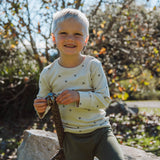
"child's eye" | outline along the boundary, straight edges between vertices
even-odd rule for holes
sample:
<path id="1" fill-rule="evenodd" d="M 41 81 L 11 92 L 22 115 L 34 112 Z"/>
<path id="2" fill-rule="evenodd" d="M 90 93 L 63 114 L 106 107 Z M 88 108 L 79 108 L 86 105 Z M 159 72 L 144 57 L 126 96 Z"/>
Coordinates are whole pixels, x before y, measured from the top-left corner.
<path id="1" fill-rule="evenodd" d="M 82 36 L 82 34 L 80 33 L 75 33 L 76 36 Z"/>
<path id="2" fill-rule="evenodd" d="M 64 32 L 60 32 L 61 35 L 66 35 L 68 33 Z"/>

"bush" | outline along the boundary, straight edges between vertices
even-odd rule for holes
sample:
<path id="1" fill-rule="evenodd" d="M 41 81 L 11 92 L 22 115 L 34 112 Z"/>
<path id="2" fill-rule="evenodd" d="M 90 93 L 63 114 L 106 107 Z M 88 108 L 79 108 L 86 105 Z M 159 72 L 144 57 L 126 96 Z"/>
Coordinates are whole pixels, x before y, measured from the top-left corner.
<path id="1" fill-rule="evenodd" d="M 160 152 L 159 147 L 160 139 L 159 134 L 160 136 L 160 128 L 159 124 L 160 120 L 160 116 L 151 114 L 147 114 L 144 112 L 145 113 L 141 113 L 135 116 L 122 116 L 121 114 L 115 115 L 110 115 L 110 121 L 112 125 L 113 131 L 117 138 L 119 142 L 119 143 L 127 145 L 134 147 L 139 148 L 148 152 L 151 152 L 157 155 L 158 156 L 160 156 Z"/>
<path id="2" fill-rule="evenodd" d="M 157 92 L 146 92 L 142 93 L 132 94 L 128 100 L 160 100 L 160 91 L 155 91 Z"/>
<path id="3" fill-rule="evenodd" d="M 38 89 L 37 83 L 39 75 L 39 69 L 38 69 L 36 61 L 32 59 L 33 58 L 27 56 L 27 54 L 14 49 L 2 49 L 2 47 L 0 51 L 1 57 L 0 61 L 1 59 L 0 68 L 1 68 L 0 75 L 0 106 L 1 110 L 0 115 L 0 119 L 4 118 L 8 120 L 13 120 L 17 118 L 24 117 L 33 113 L 33 99 L 34 99 Z"/>
<path id="4" fill-rule="evenodd" d="M 148 70 L 144 70 L 141 75 L 138 76 L 128 80 L 124 80 L 119 83 L 117 89 L 118 87 L 117 93 L 120 93 L 118 94 L 123 95 L 125 92 L 128 96 L 123 100 L 159 100 L 160 98 L 160 91 L 158 90 L 158 86 L 160 82 L 160 80 L 157 78 L 152 76 L 151 72 Z M 136 69 L 135 70 L 129 73 L 130 74 L 135 75 Z"/>

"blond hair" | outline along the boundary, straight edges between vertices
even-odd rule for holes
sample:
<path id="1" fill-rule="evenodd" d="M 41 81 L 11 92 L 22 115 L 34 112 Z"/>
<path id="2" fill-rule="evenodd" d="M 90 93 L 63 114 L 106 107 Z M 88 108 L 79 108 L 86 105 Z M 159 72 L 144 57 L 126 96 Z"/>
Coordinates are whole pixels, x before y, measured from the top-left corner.
<path id="1" fill-rule="evenodd" d="M 52 32 L 55 33 L 58 25 L 61 21 L 62 22 L 67 19 L 72 18 L 76 19 L 78 21 L 84 25 L 86 29 L 86 34 L 89 35 L 89 31 L 88 30 L 89 26 L 89 22 L 87 18 L 84 13 L 83 13 L 80 11 L 76 9 L 72 9 L 66 8 L 68 9 L 64 9 L 55 13 L 53 16 Z"/>

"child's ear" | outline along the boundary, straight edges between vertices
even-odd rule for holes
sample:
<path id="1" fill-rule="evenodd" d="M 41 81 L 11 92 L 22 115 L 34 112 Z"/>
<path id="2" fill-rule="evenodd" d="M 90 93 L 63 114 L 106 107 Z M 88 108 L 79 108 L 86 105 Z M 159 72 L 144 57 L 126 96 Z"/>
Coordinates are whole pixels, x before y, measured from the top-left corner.
<path id="1" fill-rule="evenodd" d="M 87 44 L 89 37 L 89 35 L 88 35 L 85 40 L 85 46 Z"/>
<path id="2" fill-rule="evenodd" d="M 51 36 L 52 34 L 52 39 L 55 45 L 56 43 L 55 36 L 52 32 Z"/>

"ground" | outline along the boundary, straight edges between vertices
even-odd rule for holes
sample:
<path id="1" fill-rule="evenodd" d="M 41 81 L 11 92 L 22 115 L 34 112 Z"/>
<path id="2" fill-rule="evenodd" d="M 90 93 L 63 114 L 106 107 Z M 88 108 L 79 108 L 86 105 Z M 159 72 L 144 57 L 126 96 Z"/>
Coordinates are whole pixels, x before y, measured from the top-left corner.
<path id="1" fill-rule="evenodd" d="M 159 156 L 160 156 L 160 136 L 159 138 L 160 132 L 160 111 L 157 115 L 154 111 L 154 113 L 143 112 L 135 116 L 128 115 L 124 116 L 120 114 L 116 115 L 112 114 L 111 116 L 110 114 L 110 119 L 114 133 L 118 139 L 119 143 L 143 149 L 143 150 L 151 152 Z M 17 149 L 18 147 L 21 143 L 23 139 L 23 133 L 25 129 L 41 129 L 49 131 L 53 131 L 54 129 L 52 118 L 52 116 L 48 115 L 45 119 L 41 120 L 39 120 L 37 116 L 25 118 L 26 119 L 17 119 L 13 121 L 9 120 L 0 120 L 0 160 L 16 160 L 17 156 Z"/>

